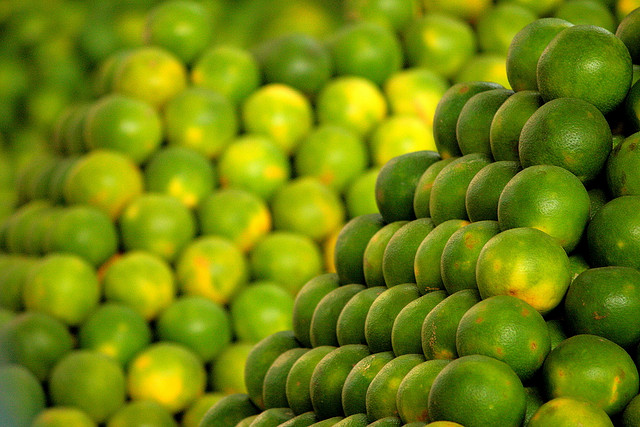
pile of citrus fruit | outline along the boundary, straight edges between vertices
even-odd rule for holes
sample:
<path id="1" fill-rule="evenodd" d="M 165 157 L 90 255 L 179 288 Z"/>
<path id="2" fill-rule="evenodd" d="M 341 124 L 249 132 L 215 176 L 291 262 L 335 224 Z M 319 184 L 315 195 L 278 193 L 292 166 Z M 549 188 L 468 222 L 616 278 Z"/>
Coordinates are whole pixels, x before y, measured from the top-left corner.
<path id="1" fill-rule="evenodd" d="M 487 81 L 456 83 L 447 90 L 436 107 L 433 132 L 438 151 L 422 150 L 397 156 L 386 162 L 377 175 L 375 193 L 378 212 L 354 217 L 341 230 L 335 243 L 335 273 L 320 274 L 305 284 L 295 298 L 292 330 L 275 333 L 259 342 L 248 355 L 245 370 L 246 393 L 227 396 L 208 411 L 201 426 L 483 426 L 637 426 L 640 422 L 640 257 L 640 166 L 637 94 L 633 64 L 638 62 L 639 8 L 623 19 L 614 33 L 596 25 L 575 25 L 558 18 L 537 19 L 518 32 L 509 46 L 505 69 L 512 89 Z"/>
<path id="2" fill-rule="evenodd" d="M 639 425 L 637 347 L 640 340 L 639 214 L 640 160 L 635 153 L 640 121 L 634 63 L 639 63 L 640 12 L 630 12 L 632 2 L 567 1 L 357 1 L 241 1 L 231 13 L 231 2 L 190 0 L 74 3 L 77 23 L 41 50 L 38 70 L 48 70 L 76 42 L 93 74 L 91 88 L 64 71 L 83 69 L 72 61 L 58 77 L 72 80 L 60 96 L 52 89 L 33 100 L 25 82 L 9 80 L 22 55 L 30 55 L 52 31 L 68 22 L 32 1 L 0 8 L 0 27 L 23 36 L 0 62 L 0 94 L 9 94 L 0 134 L 6 136 L 0 156 L 0 242 L 0 424 L 33 426 L 188 426 L 425 425 L 562 425 L 562 419 L 590 419 L 594 425 Z"/>

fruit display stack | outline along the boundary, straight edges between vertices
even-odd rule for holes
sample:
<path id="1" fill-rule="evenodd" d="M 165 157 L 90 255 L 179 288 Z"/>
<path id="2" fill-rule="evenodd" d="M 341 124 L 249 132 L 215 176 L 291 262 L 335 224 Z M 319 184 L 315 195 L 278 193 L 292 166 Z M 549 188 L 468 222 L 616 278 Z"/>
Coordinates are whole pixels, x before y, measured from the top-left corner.
<path id="1" fill-rule="evenodd" d="M 335 245 L 335 273 L 320 274 L 305 284 L 295 299 L 292 330 L 275 333 L 259 342 L 248 355 L 245 373 L 247 393 L 227 396 L 208 411 L 201 426 L 527 426 L 637 426 L 640 421 L 639 373 L 640 315 L 640 215 L 640 165 L 637 98 L 633 66 L 637 61 L 640 9 L 626 16 L 614 33 L 595 25 L 574 25 L 559 18 L 542 18 L 530 23 L 515 35 L 507 53 L 506 68 L 511 88 L 482 80 L 451 85 L 440 101 L 434 115 L 434 136 L 438 151 L 416 151 L 392 158 L 379 170 L 375 191 L 378 212 L 354 217 L 341 229 Z"/>
<path id="2" fill-rule="evenodd" d="M 637 348 L 640 338 L 637 209 L 640 197 L 640 163 L 635 152 L 640 127 L 637 74 L 640 11 L 631 12 L 630 2 L 568 1 L 370 1 L 268 0 L 72 1 L 68 13 L 61 13 L 62 1 L 33 0 L 0 6 L 0 97 L 6 94 L 0 134 L 0 426 L 181 426 L 426 425 L 562 425 L 563 420 L 592 420 L 593 425 L 639 425 Z"/>

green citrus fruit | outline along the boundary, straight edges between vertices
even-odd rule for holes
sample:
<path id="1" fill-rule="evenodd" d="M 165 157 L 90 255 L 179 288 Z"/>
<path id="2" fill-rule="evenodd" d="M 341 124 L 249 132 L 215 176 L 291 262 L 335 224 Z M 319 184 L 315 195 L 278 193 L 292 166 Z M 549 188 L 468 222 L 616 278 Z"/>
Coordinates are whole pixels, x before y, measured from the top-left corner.
<path id="1" fill-rule="evenodd" d="M 297 414 L 302 414 L 313 410 L 310 394 L 310 390 L 309 386 L 313 372 L 318 363 L 328 354 L 336 348 L 329 346 L 319 346 L 311 349 L 301 356 L 295 362 L 291 368 L 287 376 L 285 389 L 288 406 Z"/>
<path id="2" fill-rule="evenodd" d="M 444 288 L 441 269 L 441 261 L 444 248 L 451 236 L 458 230 L 470 224 L 467 220 L 451 219 L 443 222 L 435 227 L 422 241 L 419 245 L 415 254 L 413 267 L 417 285 L 420 292 L 424 294 Z"/>
<path id="3" fill-rule="evenodd" d="M 50 315 L 60 320 L 66 324 L 74 326 L 81 324 L 98 304 L 101 292 L 96 273 L 90 264 L 75 255 L 53 253 L 46 256 L 32 268 L 24 285 L 22 293 L 25 308 L 42 312 Z"/>
<path id="4" fill-rule="evenodd" d="M 350 220 L 341 230 L 335 243 L 334 261 L 337 273 L 342 284 L 355 283 L 365 284 L 365 279 L 363 263 L 365 250 L 371 238 L 377 232 L 385 225 L 380 214 L 369 214 L 356 217 Z"/>
<path id="5" fill-rule="evenodd" d="M 611 130 L 605 118 L 599 110 L 584 100 L 568 98 L 559 98 L 546 103 L 531 115 L 523 127 L 518 148 L 521 163 L 524 168 L 534 165 L 545 164 L 560 166 L 574 173 L 581 181 L 586 182 L 594 179 L 605 163 L 612 148 L 612 141 Z M 580 144 L 573 143 L 577 139 L 581 140 Z"/>
<path id="6" fill-rule="evenodd" d="M 328 49 L 314 37 L 308 34 L 294 33 L 270 40 L 265 41 L 258 49 L 257 57 L 264 72 L 264 76 L 267 83 L 281 83 L 292 87 L 308 95 L 314 95 L 324 86 L 331 76 L 333 71 L 333 63 Z"/>
<path id="7" fill-rule="evenodd" d="M 613 149 L 607 161 L 606 168 L 606 177 L 609 190 L 614 197 L 618 197 L 628 195 L 640 195 L 640 177 L 637 166 L 640 158 L 636 152 L 638 141 L 640 137 L 640 133 L 635 133 L 626 138 Z"/>
<path id="8" fill-rule="evenodd" d="M 517 4 L 505 2 L 501 2 L 479 17 L 476 26 L 477 31 L 478 43 L 480 50 L 504 55 L 507 54 L 510 44 L 514 36 L 525 26 L 536 20 L 537 16 L 527 8 Z"/>
<path id="9" fill-rule="evenodd" d="M 392 338 L 393 322 L 403 308 L 411 302 L 419 298 L 420 294 L 415 284 L 411 283 L 400 284 L 386 290 L 375 299 L 368 311 L 365 321 L 365 336 L 369 349 L 374 353 L 392 350 Z"/>
<path id="10" fill-rule="evenodd" d="M 211 361 L 231 342 L 232 334 L 231 323 L 226 312 L 223 307 L 212 301 L 200 296 L 182 296 L 176 300 L 161 313 L 155 325 L 156 332 L 159 340 L 175 342 L 183 345 L 191 350 L 205 362 Z"/>
<path id="11" fill-rule="evenodd" d="M 287 156 L 283 149 L 273 142 L 271 138 L 263 135 L 251 135 L 247 134 L 231 142 L 221 155 L 218 163 L 220 179 L 220 183 L 223 188 L 240 188 L 254 193 L 266 200 L 270 200 L 275 192 L 287 182 L 291 175 L 291 167 Z"/>
<path id="12" fill-rule="evenodd" d="M 372 130 L 387 114 L 387 102 L 381 90 L 372 82 L 362 77 L 356 76 L 342 76 L 329 81 L 319 93 L 316 102 L 316 111 L 319 124 L 334 124 L 353 131 L 362 136 L 368 135 Z"/>
<path id="13" fill-rule="evenodd" d="M 483 220 L 471 223 L 454 232 L 447 241 L 442 251 L 440 267 L 442 282 L 447 292 L 451 294 L 463 289 L 477 289 L 476 274 L 476 268 L 477 262 L 480 252 L 489 239 L 496 235 L 500 232 L 499 226 L 496 221 Z"/>
<path id="14" fill-rule="evenodd" d="M 541 55 L 537 65 L 537 78 L 539 90 L 545 102 L 562 97 L 570 97 L 582 99 L 593 104 L 605 115 L 622 102 L 631 85 L 632 73 L 632 64 L 631 57 L 624 43 L 607 30 L 593 25 L 576 25 L 561 31 L 547 46 Z"/>
<path id="15" fill-rule="evenodd" d="M 174 146 L 176 147 L 167 147 L 159 150 L 151 156 L 144 169 L 145 187 L 148 192 L 161 193 L 167 194 L 177 198 L 188 208 L 194 208 L 199 205 L 202 200 L 213 191 L 216 183 L 215 169 L 213 165 L 206 157 L 195 150 L 185 147 Z"/>
<path id="16" fill-rule="evenodd" d="M 586 190 L 578 178 L 567 170 L 557 166 L 549 165 L 537 165 L 526 168 L 519 172 L 506 184 L 499 198 L 497 213 L 499 225 L 502 230 L 520 227 L 531 227 L 543 231 L 555 239 L 569 253 L 577 246 L 589 219 L 590 200 Z"/>
<path id="17" fill-rule="evenodd" d="M 248 268 L 246 259 L 240 249 L 231 241 L 226 238 L 218 236 L 202 236 L 189 243 L 176 261 L 176 273 L 180 289 L 186 294 L 202 296 L 220 304 L 227 304 L 239 290 L 244 286 L 248 276 Z"/>
<path id="18" fill-rule="evenodd" d="M 434 228 L 433 221 L 429 218 L 422 218 L 407 222 L 403 225 L 390 237 L 385 246 L 381 259 L 381 267 L 383 279 L 382 284 L 388 287 L 392 287 L 404 283 L 415 283 L 416 279 L 414 269 L 414 261 L 417 250 L 421 243 L 431 232 Z"/>
<path id="19" fill-rule="evenodd" d="M 144 317 L 132 308 L 123 304 L 115 303 L 104 303 L 91 314 L 80 327 L 78 334 L 80 348 L 93 350 L 113 358 L 125 367 L 134 355 L 149 345 L 152 338 L 152 332 Z"/>
<path id="20" fill-rule="evenodd" d="M 162 123 L 159 115 L 153 107 L 144 101 L 117 94 L 113 94 L 104 97 L 94 102 L 88 111 L 83 130 L 86 144 L 90 149 L 107 149 L 123 153 L 138 163 L 144 162 L 161 144 L 163 137 Z"/>
<path id="21" fill-rule="evenodd" d="M 261 87 L 251 94 L 244 102 L 242 106 L 242 118 L 245 130 L 252 133 L 266 135 L 272 138 L 274 142 L 286 152 L 291 153 L 311 130 L 313 118 L 310 102 L 303 94 L 292 87 L 278 83 L 273 83 Z"/>
<path id="22" fill-rule="evenodd" d="M 383 271 L 383 266 L 384 252 L 390 240 L 393 236 L 407 221 L 396 221 L 385 225 L 372 236 L 370 238 L 366 246 L 363 256 L 363 266 L 365 281 L 366 285 L 370 287 L 379 286 L 385 286 Z"/>
<path id="23" fill-rule="evenodd" d="M 102 284 L 106 301 L 121 303 L 134 309 L 147 320 L 153 319 L 163 310 L 170 305 L 176 295 L 176 286 L 173 272 L 165 260 L 148 252 L 140 251 L 130 251 L 105 265 L 102 275 Z"/>
<path id="24" fill-rule="evenodd" d="M 44 243 L 48 251 L 74 254 L 83 258 L 96 267 L 101 265 L 108 259 L 115 254 L 118 248 L 119 238 L 116 228 L 106 213 L 95 207 L 78 205 L 66 208 L 58 215 L 46 234 Z"/>
<path id="25" fill-rule="evenodd" d="M 560 426 L 569 425 L 579 418 L 586 427 L 611 427 L 614 425 L 606 412 L 589 402 L 580 399 L 576 399 L 569 397 L 557 397 L 546 402 L 535 412 L 527 425 L 533 427 L 549 425 Z"/>
<path id="26" fill-rule="evenodd" d="M 219 401 L 226 396 L 225 394 L 213 392 L 209 392 L 204 394 L 191 404 L 185 411 L 182 417 L 181 422 L 184 427 L 198 427 L 207 411 Z"/>
<path id="27" fill-rule="evenodd" d="M 62 427 L 71 425 L 79 427 L 93 427 L 97 426 L 96 422 L 92 419 L 83 411 L 77 408 L 71 407 L 50 407 L 39 413 L 37 417 L 33 420 L 32 427 Z"/>
<path id="28" fill-rule="evenodd" d="M 382 286 L 370 287 L 359 292 L 350 299 L 342 308 L 337 319 L 335 329 L 337 341 L 340 346 L 348 344 L 367 344 L 365 334 L 365 329 L 366 317 L 371 306 L 377 297 L 387 289 Z"/>
<path id="29" fill-rule="evenodd" d="M 432 11 L 422 17 L 415 19 L 405 28 L 403 33 L 408 65 L 429 68 L 446 78 L 450 78 L 457 74 L 467 60 L 475 53 L 477 46 L 476 37 L 469 23 L 458 17 L 436 11 Z"/>
<path id="30" fill-rule="evenodd" d="M 625 407 L 638 392 L 638 370 L 627 352 L 615 343 L 604 338 L 593 335 L 579 334 L 566 339 L 550 352 L 543 365 L 543 375 L 544 385 L 549 398 L 568 397 L 590 402 L 603 410 L 610 415 L 623 411 Z"/>
<path id="31" fill-rule="evenodd" d="M 339 347 L 327 354 L 316 366 L 311 377 L 310 384 L 310 395 L 314 411 L 320 419 L 324 419 L 344 415 L 342 397 L 342 393 L 346 379 L 353 368 L 358 362 L 371 354 L 367 346 L 359 344 L 351 344 Z"/>
<path id="32" fill-rule="evenodd" d="M 421 340 L 422 350 L 425 356 L 428 360 L 435 359 L 454 359 L 458 357 L 456 345 L 456 334 L 459 322 L 465 313 L 473 306 L 480 301 L 480 297 L 476 289 L 464 289 L 463 290 L 453 293 L 438 303 L 425 317 L 422 324 L 421 333 Z"/>
<path id="33" fill-rule="evenodd" d="M 511 295 L 522 299 L 544 315 L 559 304 L 564 296 L 571 280 L 571 273 L 568 256 L 556 239 L 537 229 L 523 227 L 506 230 L 491 238 L 482 249 L 478 258 L 476 270 L 476 280 L 481 297 L 486 298 L 496 295 Z"/>
<path id="34" fill-rule="evenodd" d="M 138 250 L 144 250 L 159 256 L 169 261 L 173 260 L 194 237 L 196 226 L 193 214 L 180 200 L 170 195 L 148 193 L 139 196 L 131 201 L 122 212 L 119 223 L 123 246 L 127 251 Z"/>
<path id="35" fill-rule="evenodd" d="M 263 384 L 263 399 L 265 408 L 281 408 L 288 407 L 288 403 L 286 393 L 286 384 L 288 375 L 295 362 L 302 356 L 310 350 L 306 348 L 294 348 L 286 351 L 277 357 L 266 372 Z"/>
<path id="36" fill-rule="evenodd" d="M 158 341 L 136 355 L 129 365 L 127 376 L 127 391 L 132 400 L 152 400 L 158 402 L 166 409 L 172 413 L 180 412 L 187 407 L 198 397 L 204 393 L 206 382 L 206 373 L 202 362 L 195 353 L 180 344 Z"/>
<path id="37" fill-rule="evenodd" d="M 41 384 L 35 376 L 25 367 L 15 364 L 5 364 L 0 367 L 0 419 L 9 425 L 22 426 L 26 427 L 31 425 L 34 420 L 46 407 L 46 396 Z"/>
<path id="38" fill-rule="evenodd" d="M 447 364 L 434 379 L 428 397 L 428 413 L 431 421 L 445 420 L 458 422 L 466 427 L 485 426 L 491 424 L 505 426 L 517 426 L 521 425 L 525 412 L 525 391 L 519 378 L 507 364 L 491 357 L 483 355 L 468 355 L 456 359 Z"/>
<path id="39" fill-rule="evenodd" d="M 337 274 L 333 273 L 319 274 L 307 281 L 300 289 L 295 298 L 292 313 L 293 330 L 298 341 L 306 347 L 311 347 L 310 336 L 310 327 L 313 314 L 318 303 L 324 296 L 339 286 L 339 280 Z"/>
<path id="40" fill-rule="evenodd" d="M 98 150 L 87 154 L 78 159 L 67 173 L 63 188 L 64 200 L 69 204 L 86 204 L 98 207 L 103 210 L 113 219 L 118 218 L 121 212 L 130 201 L 142 193 L 143 189 L 143 176 L 138 166 L 129 158 L 121 154 L 108 151 Z"/>
<path id="41" fill-rule="evenodd" d="M 233 241 L 242 251 L 248 251 L 271 230 L 271 214 L 267 205 L 260 197 L 244 190 L 231 188 L 214 192 L 203 199 L 197 211 L 199 229 L 202 235 L 217 235 L 226 237 Z"/>
<path id="42" fill-rule="evenodd" d="M 222 95 L 209 89 L 198 87 L 184 89 L 168 101 L 164 109 L 164 118 L 167 140 L 170 145 L 189 147 L 210 158 L 214 158 L 218 156 L 237 134 L 239 125 L 237 115 L 233 104 Z"/>
<path id="43" fill-rule="evenodd" d="M 351 218 L 361 215 L 374 213 L 378 213 L 378 210 L 375 195 L 375 185 L 380 168 L 373 167 L 366 170 L 351 182 L 344 193 L 345 202 L 348 214 Z"/>
<path id="44" fill-rule="evenodd" d="M 263 384 L 266 373 L 273 362 L 279 356 L 288 350 L 300 347 L 300 343 L 295 338 L 292 331 L 280 331 L 265 338 L 256 344 L 251 350 L 246 360 L 245 367 L 245 382 L 247 391 L 253 403 L 259 408 L 264 409 L 263 392 Z"/>
<path id="45" fill-rule="evenodd" d="M 458 157 L 450 157 L 445 159 L 439 160 L 432 164 L 424 171 L 419 180 L 414 195 L 413 204 L 414 212 L 417 218 L 423 218 L 430 217 L 430 196 L 434 180 L 442 169 L 448 164 Z"/>
<path id="46" fill-rule="evenodd" d="M 528 119 L 543 105 L 543 101 L 539 93 L 531 90 L 523 90 L 515 93 L 502 103 L 494 115 L 490 127 L 489 138 L 492 157 L 497 161 L 519 161 L 518 145 L 523 127 Z"/>
<path id="47" fill-rule="evenodd" d="M 640 22 L 640 11 L 636 9 L 627 14 L 620 22 L 615 32 L 616 36 L 622 40 L 627 47 L 631 55 L 633 62 L 636 63 L 640 57 L 640 52 L 638 49 L 637 38 L 638 36 L 637 29 Z"/>
<path id="48" fill-rule="evenodd" d="M 205 50 L 194 63 L 190 75 L 192 83 L 196 86 L 206 88 L 224 95 L 235 105 L 239 104 L 258 88 L 261 79 L 259 66 L 256 59 L 247 51 L 239 47 L 227 45 L 218 45 Z"/>
<path id="49" fill-rule="evenodd" d="M 629 267 L 603 267 L 585 270 L 572 281 L 564 301 L 565 315 L 572 330 L 578 334 L 589 334 L 601 336 L 608 339 L 625 348 L 630 348 L 640 342 L 640 324 L 632 313 L 637 312 L 637 306 L 640 302 L 640 275 L 637 270 Z"/>
<path id="50" fill-rule="evenodd" d="M 481 92 L 474 95 L 465 103 L 460 112 L 456 126 L 456 136 L 458 143 L 458 147 L 463 155 L 474 153 L 481 153 L 491 156 L 490 137 L 490 127 L 496 112 L 500 107 L 514 92 L 507 89 L 494 89 Z"/>
<path id="51" fill-rule="evenodd" d="M 470 221 L 493 220 L 498 220 L 498 215 L 499 199 L 505 187 L 521 169 L 519 162 L 515 161 L 496 161 L 482 168 L 474 177 L 469 184 L 465 198 L 465 204 L 468 216 Z"/>
<path id="52" fill-rule="evenodd" d="M 427 125 L 432 126 L 435 112 L 438 103 L 440 99 L 449 87 L 448 81 L 438 73 L 427 68 L 408 68 L 400 71 L 388 78 L 383 87 L 384 93 L 389 103 L 390 110 L 395 114 L 400 115 L 414 115 L 420 117 Z"/>
<path id="53" fill-rule="evenodd" d="M 451 219 L 468 219 L 466 204 L 466 194 L 469 186 L 476 174 L 491 162 L 490 158 L 486 154 L 480 153 L 471 153 L 456 159 L 447 164 L 437 175 L 434 180 L 429 197 L 429 207 L 430 215 L 436 225 Z"/>
<path id="54" fill-rule="evenodd" d="M 538 19 L 527 25 L 514 35 L 507 53 L 506 69 L 508 80 L 512 88 L 516 91 L 529 90 L 538 91 L 537 74 L 537 63 L 542 53 L 552 39 L 561 31 L 571 26 L 571 23 L 557 18 L 547 18 Z"/>
<path id="55" fill-rule="evenodd" d="M 315 309 L 311 320 L 310 329 L 310 340 L 312 347 L 325 346 L 338 346 L 339 344 L 337 337 L 337 323 L 340 315 L 347 303 L 359 293 L 365 289 L 364 285 L 357 284 L 349 284 L 340 286 L 326 294 L 318 303 Z"/>
<path id="56" fill-rule="evenodd" d="M 382 121 L 374 131 L 369 141 L 369 146 L 374 165 L 382 166 L 392 158 L 415 151 L 428 150 L 435 151 L 436 148 L 431 127 L 426 124 L 424 120 L 419 117 L 412 115 L 393 115 Z"/>
<path id="57" fill-rule="evenodd" d="M 411 423 L 421 423 L 423 426 L 429 419 L 428 406 L 428 400 L 424 397 L 429 395 L 429 391 L 436 376 L 449 362 L 449 360 L 428 360 L 413 367 L 403 378 L 398 387 L 396 398 L 396 402 L 398 413 L 403 422 L 407 425 Z"/>
<path id="58" fill-rule="evenodd" d="M 398 314 L 393 322 L 391 339 L 393 352 L 397 356 L 408 354 L 422 354 L 421 336 L 422 326 L 427 315 L 442 301 L 447 297 L 447 293 L 443 290 L 428 293 L 412 301 L 403 308 Z"/>
<path id="59" fill-rule="evenodd" d="M 153 400 L 138 400 L 129 402 L 123 406 L 110 417 L 106 424 L 109 427 L 124 427 L 138 423 L 152 423 L 157 426 L 162 427 L 176 427 L 177 423 L 171 413 L 159 403 Z"/>
<path id="60" fill-rule="evenodd" d="M 586 0 L 575 0 L 570 2 L 561 4 L 555 11 L 553 17 L 563 19 L 575 25 L 592 25 L 600 27 L 612 32 L 616 32 L 617 21 L 611 9 L 602 1 Z"/>
<path id="61" fill-rule="evenodd" d="M 145 46 L 132 49 L 121 61 L 114 72 L 113 87 L 114 91 L 121 94 L 146 101 L 157 108 L 161 108 L 169 100 L 184 89 L 187 83 L 186 68 L 175 55 L 160 47 L 154 46 Z"/>
<path id="62" fill-rule="evenodd" d="M 511 90 L 506 71 L 506 55 L 484 52 L 474 54 L 462 67 L 458 74 L 456 74 L 453 80 L 454 84 L 465 82 L 493 82 Z"/>
<path id="63" fill-rule="evenodd" d="M 234 331 L 238 340 L 248 342 L 257 342 L 276 332 L 284 330 L 291 330 L 293 326 L 292 315 L 294 304 L 294 297 L 277 283 L 264 281 L 252 283 L 247 287 L 239 292 L 230 304 L 230 312 Z"/>
<path id="64" fill-rule="evenodd" d="M 285 231 L 299 233 L 318 241 L 326 237 L 341 225 L 344 219 L 344 208 L 336 192 L 315 178 L 311 177 L 300 177 L 287 183 L 276 192 L 271 202 L 271 209 L 273 217 L 274 228 Z"/>
<path id="65" fill-rule="evenodd" d="M 209 383 L 212 390 L 227 395 L 234 393 L 247 393 L 247 388 L 245 381 L 245 368 L 248 357 L 253 347 L 253 344 L 240 341 L 235 341 L 226 346 L 215 359 L 210 367 Z"/>
<path id="66" fill-rule="evenodd" d="M 588 260 L 590 265 L 597 267 L 612 265 L 639 268 L 638 258 L 634 255 L 640 244 L 638 238 L 632 231 L 637 223 L 637 209 L 640 204 L 640 196 L 622 196 L 607 202 L 590 221 L 587 227 Z"/>
<path id="67" fill-rule="evenodd" d="M 294 168 L 298 176 L 311 176 L 317 178 L 324 184 L 341 193 L 351 182 L 364 172 L 369 163 L 367 147 L 362 139 L 356 133 L 341 127 L 328 124 L 319 127 L 312 131 L 300 144 L 294 154 Z"/>
<path id="68" fill-rule="evenodd" d="M 74 345 L 73 338 L 65 324 L 55 318 L 45 314 L 36 312 L 23 312 L 16 315 L 0 329 L 0 361 L 4 364 L 15 363 L 25 367 L 41 381 L 46 380 L 52 368 L 66 353 L 70 352 Z"/>
<path id="69" fill-rule="evenodd" d="M 235 425 L 247 417 L 251 416 L 255 416 L 260 413 L 260 409 L 255 406 L 251 401 L 248 395 L 244 393 L 236 393 L 227 395 L 219 401 L 206 412 L 200 423 L 201 427 L 222 427 L 230 425 Z"/>
<path id="70" fill-rule="evenodd" d="M 399 385 L 407 374 L 416 366 L 424 362 L 424 357 L 420 354 L 405 354 L 397 357 L 385 364 L 375 376 L 368 387 L 366 395 L 366 406 L 368 416 L 373 420 L 378 421 L 388 417 L 396 417 L 398 414 L 398 409 L 396 401 Z"/>
<path id="71" fill-rule="evenodd" d="M 440 156 L 434 151 L 425 150 L 405 154 L 396 157 L 387 162 L 380 171 L 377 178 L 375 187 L 376 201 L 379 211 L 387 223 L 402 220 L 410 220 L 415 219 L 415 213 L 413 207 L 414 194 L 420 177 L 429 166 L 439 160 Z"/>
<path id="72" fill-rule="evenodd" d="M 533 377 L 541 366 L 550 350 L 550 339 L 547 325 L 543 317 L 525 301 L 509 295 L 498 295 L 481 300 L 464 313 L 458 325 L 456 336 L 456 344 L 458 355 L 463 356 L 474 354 L 482 354 L 506 362 L 523 381 Z"/>
<path id="73" fill-rule="evenodd" d="M 184 62 L 190 64 L 206 48 L 211 44 L 213 37 L 213 30 L 211 24 L 211 17 L 206 7 L 198 2 L 180 0 L 174 0 L 165 2 L 154 7 L 148 13 L 145 24 L 145 40 L 147 44 L 159 46 L 166 49 L 174 54 Z"/>
<path id="74" fill-rule="evenodd" d="M 413 0 L 409 1 L 397 1 L 376 0 L 372 1 L 366 0 L 347 0 L 344 5 L 344 15 L 348 20 L 359 21 L 365 20 L 378 22 L 391 28 L 397 31 L 403 28 L 414 18 L 420 13 L 420 7 L 418 2 Z"/>
<path id="75" fill-rule="evenodd" d="M 53 369 L 49 378 L 49 391 L 53 404 L 59 406 L 72 406 L 81 409 L 97 423 L 104 422 L 125 403 L 126 384 L 123 369 L 117 361 L 103 354 L 90 350 L 76 350 L 69 353 L 57 363 Z"/>
<path id="76" fill-rule="evenodd" d="M 461 19 L 473 22 L 488 9 L 491 7 L 491 2 L 487 0 L 478 0 L 473 2 L 469 2 L 461 0 L 448 1 L 442 0 L 422 0 L 425 10 L 430 13 L 433 12 L 441 12 L 453 15 Z"/>

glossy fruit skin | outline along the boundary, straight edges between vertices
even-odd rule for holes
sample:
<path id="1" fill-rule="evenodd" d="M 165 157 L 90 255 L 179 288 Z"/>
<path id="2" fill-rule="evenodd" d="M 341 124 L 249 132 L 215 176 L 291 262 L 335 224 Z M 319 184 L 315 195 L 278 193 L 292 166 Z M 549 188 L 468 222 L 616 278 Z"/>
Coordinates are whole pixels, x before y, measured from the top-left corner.
<path id="1" fill-rule="evenodd" d="M 639 381 L 637 368 L 628 353 L 618 345 L 607 339 L 593 335 L 585 334 L 578 334 L 570 337 L 559 344 L 548 356 L 543 365 L 543 377 L 545 388 L 550 397 L 572 397 L 588 401 L 603 409 L 607 414 L 611 415 L 621 412 L 629 401 L 638 393 Z"/>
<path id="2" fill-rule="evenodd" d="M 605 29 L 588 25 L 576 25 L 560 32 L 547 46 L 541 55 L 537 67 L 537 79 L 540 92 L 545 101 L 563 97 L 579 98 L 590 102 L 605 114 L 611 111 L 622 102 L 631 84 L 632 74 L 631 57 L 623 42 Z M 578 47 L 591 46 L 588 52 Z"/>

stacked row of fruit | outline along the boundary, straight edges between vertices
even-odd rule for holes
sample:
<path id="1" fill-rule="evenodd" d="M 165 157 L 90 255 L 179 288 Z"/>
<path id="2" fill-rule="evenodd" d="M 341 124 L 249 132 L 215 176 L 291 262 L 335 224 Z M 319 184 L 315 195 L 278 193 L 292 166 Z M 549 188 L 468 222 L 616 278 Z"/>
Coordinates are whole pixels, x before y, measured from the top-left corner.
<path id="1" fill-rule="evenodd" d="M 343 219 L 377 211 L 373 189 L 379 166 L 400 153 L 436 148 L 430 130 L 436 103 L 449 86 L 449 78 L 464 79 L 461 68 L 491 79 L 495 72 L 467 64 L 486 56 L 492 42 L 473 32 L 471 24 L 491 3 L 457 17 L 434 13 L 422 17 L 414 3 L 395 2 L 396 14 L 379 6 L 349 1 L 346 12 L 358 22 L 340 31 L 325 45 L 312 36 L 286 36 L 261 45 L 254 54 L 234 46 L 209 47 L 213 36 L 206 9 L 193 2 L 168 2 L 157 6 L 148 16 L 144 7 L 117 11 L 127 50 L 96 44 L 106 33 L 103 24 L 88 25 L 80 40 L 92 63 L 112 52 L 99 66 L 96 80 L 97 100 L 72 89 L 73 97 L 88 98 L 67 109 L 49 130 L 56 106 L 49 104 L 35 142 L 52 132 L 51 144 L 24 147 L 12 126 L 7 151 L 6 208 L 1 234 L 0 279 L 0 359 L 3 363 L 0 411 L 28 424 L 37 413 L 42 424 L 58 419 L 86 425 L 106 421 L 115 425 L 124 420 L 157 418 L 160 423 L 193 425 L 222 394 L 244 391 L 243 366 L 253 343 L 278 330 L 291 329 L 293 297 L 308 279 L 333 266 L 332 248 Z M 519 6 L 496 8 L 495 16 L 510 13 L 524 17 L 501 42 L 536 15 Z M 47 10 L 25 5 L 21 17 L 48 22 Z M 435 30 L 438 43 L 426 44 L 422 35 Z M 146 26 L 148 46 L 140 45 L 142 24 Z M 447 68 L 432 70 L 422 67 L 430 62 Z M 454 53 L 439 42 L 458 43 Z M 28 97 L 21 89 L 14 99 Z M 61 63 L 49 57 L 43 64 Z M 180 33 L 186 24 L 193 33 Z M 85 5 L 76 4 L 79 17 Z M 376 57 L 366 58 L 371 47 Z"/>
<path id="2" fill-rule="evenodd" d="M 639 62 L 640 8 L 622 21 L 615 35 L 599 27 L 574 25 L 559 19 L 539 19 L 516 34 L 505 66 L 514 92 L 492 82 L 456 83 L 444 94 L 435 113 L 434 134 L 439 153 L 422 151 L 397 156 L 383 166 L 376 181 L 376 199 L 379 213 L 357 216 L 343 227 L 335 243 L 335 272 L 318 276 L 306 283 L 296 297 L 292 330 L 273 334 L 254 346 L 245 365 L 247 393 L 228 396 L 210 409 L 202 425 L 275 426 L 398 426 L 402 425 L 475 426 L 637 425 L 640 420 L 640 387 L 638 349 L 640 342 L 640 240 L 636 231 L 640 223 L 640 166 L 637 99 L 631 64 Z"/>

